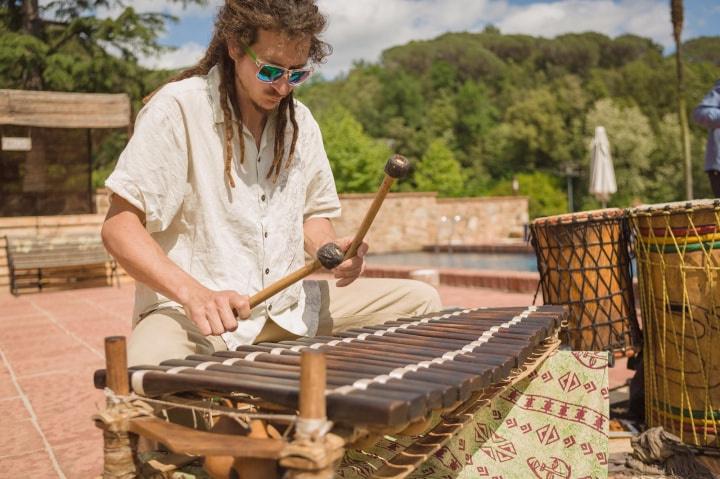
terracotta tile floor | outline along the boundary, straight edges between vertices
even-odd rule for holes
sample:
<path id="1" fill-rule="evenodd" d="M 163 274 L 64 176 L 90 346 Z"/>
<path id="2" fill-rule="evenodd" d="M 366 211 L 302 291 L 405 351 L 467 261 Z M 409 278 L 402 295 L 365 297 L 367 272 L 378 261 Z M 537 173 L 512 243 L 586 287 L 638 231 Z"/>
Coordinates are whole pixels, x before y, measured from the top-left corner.
<path id="1" fill-rule="evenodd" d="M 110 335 L 129 335 L 134 288 L 131 283 L 122 286 L 29 294 L 18 297 L 0 293 L 0 479 L 35 478 L 93 478 L 101 473 L 102 434 L 92 424 L 91 415 L 104 405 L 103 393 L 93 388 L 92 371 L 103 367 L 103 337 Z M 486 289 L 441 287 L 440 291 L 445 305 L 472 307 L 481 306 L 519 306 L 531 304 L 532 294 L 507 293 Z M 623 363 L 619 362 L 611 371 L 611 386 L 623 384 L 632 373 L 626 370 Z"/>

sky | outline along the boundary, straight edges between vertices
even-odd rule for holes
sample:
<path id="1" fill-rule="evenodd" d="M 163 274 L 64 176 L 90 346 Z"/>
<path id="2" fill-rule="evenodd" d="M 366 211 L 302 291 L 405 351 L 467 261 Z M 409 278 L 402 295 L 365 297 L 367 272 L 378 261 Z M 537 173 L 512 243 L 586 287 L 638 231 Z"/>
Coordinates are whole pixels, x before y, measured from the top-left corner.
<path id="1" fill-rule="evenodd" d="M 361 60 L 375 63 L 384 49 L 414 40 L 430 39 L 446 32 L 466 31 L 476 32 L 491 24 L 499 28 L 502 33 L 519 33 L 550 38 L 568 32 L 596 31 L 612 37 L 629 33 L 651 38 L 665 48 L 667 53 L 673 51 L 672 30 L 669 11 L 669 0 L 559 0 L 553 1 L 531 0 L 318 0 L 319 8 L 328 16 L 329 24 L 323 38 L 333 46 L 334 52 L 319 70 L 325 78 L 334 78 L 350 69 L 354 61 Z M 128 2 L 139 11 L 164 11 L 179 17 L 179 22 L 170 25 L 160 42 L 176 49 L 156 57 L 148 57 L 141 60 L 145 66 L 157 68 L 178 68 L 194 64 L 203 54 L 211 35 L 214 17 L 223 0 L 209 0 L 209 5 L 202 7 L 195 5 L 186 8 L 163 0 L 133 0 Z M 685 23 L 683 39 L 720 34 L 720 3 L 716 0 L 685 0 Z"/>

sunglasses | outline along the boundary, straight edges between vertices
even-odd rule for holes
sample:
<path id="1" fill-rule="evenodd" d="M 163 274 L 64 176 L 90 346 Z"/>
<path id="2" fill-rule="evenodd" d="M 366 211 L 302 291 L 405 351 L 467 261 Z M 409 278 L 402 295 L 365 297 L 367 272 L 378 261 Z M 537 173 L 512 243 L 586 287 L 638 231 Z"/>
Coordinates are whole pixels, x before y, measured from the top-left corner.
<path id="1" fill-rule="evenodd" d="M 293 87 L 298 86 L 307 81 L 313 72 L 313 69 L 309 67 L 297 69 L 289 69 L 264 62 L 258 58 L 254 51 L 249 46 L 243 46 L 244 50 L 254 62 L 258 69 L 256 76 L 259 81 L 270 84 L 275 82 L 286 76 L 288 84 Z"/>

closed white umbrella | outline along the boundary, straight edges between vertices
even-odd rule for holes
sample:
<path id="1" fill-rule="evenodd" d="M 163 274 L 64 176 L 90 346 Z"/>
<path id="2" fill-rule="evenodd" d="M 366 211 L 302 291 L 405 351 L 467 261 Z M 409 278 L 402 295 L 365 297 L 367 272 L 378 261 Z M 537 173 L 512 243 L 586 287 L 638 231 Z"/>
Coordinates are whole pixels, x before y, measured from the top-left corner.
<path id="1" fill-rule="evenodd" d="M 591 168 L 589 192 L 595 196 L 602 204 L 604 209 L 612 194 L 616 193 L 617 187 L 608 138 L 604 127 L 598 126 L 595 130 L 595 135 L 591 144 Z"/>

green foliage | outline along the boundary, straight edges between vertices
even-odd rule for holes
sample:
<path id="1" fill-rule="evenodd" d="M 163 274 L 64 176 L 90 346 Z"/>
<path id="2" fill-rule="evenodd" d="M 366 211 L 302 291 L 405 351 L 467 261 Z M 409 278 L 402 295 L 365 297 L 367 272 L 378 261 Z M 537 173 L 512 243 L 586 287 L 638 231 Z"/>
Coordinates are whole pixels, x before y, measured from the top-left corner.
<path id="1" fill-rule="evenodd" d="M 596 205 L 588 192 L 589 166 L 589 137 L 597 123 L 606 126 L 615 155 L 619 191 L 610 202 L 622 207 L 638 201 L 670 201 L 677 196 L 675 165 L 670 148 L 675 134 L 673 110 L 676 104 L 673 60 L 662 56 L 662 47 L 649 39 L 627 34 L 613 39 L 597 33 L 570 34 L 551 39 L 501 34 L 493 27 L 478 33 L 454 33 L 385 50 L 375 75 L 381 82 L 369 100 L 362 87 L 355 91 L 365 99 L 351 112 L 358 118 L 371 118 L 367 113 L 375 108 L 384 114 L 362 122 L 375 137 L 389 139 L 394 148 L 418 161 L 436 140 L 441 140 L 460 164 L 465 178 L 465 195 L 491 191 L 490 184 L 524 171 L 543 170 L 562 179 L 555 187 L 565 189 L 565 172 L 573 173 L 576 205 Z M 695 55 L 698 60 L 688 65 L 686 73 L 686 103 L 693 107 L 716 78 L 718 69 L 703 57 Z M 694 128 L 693 145 L 699 167 L 704 131 Z M 704 177 L 698 191 L 705 192 Z M 368 65 L 363 65 L 362 73 L 370 72 Z M 698 50 L 712 43 L 703 41 Z"/>
<path id="2" fill-rule="evenodd" d="M 94 188 L 100 188 L 104 187 L 104 182 L 113 170 L 120 154 L 124 148 L 128 138 L 127 132 L 123 131 L 113 131 L 108 133 L 105 137 L 101 139 L 100 144 L 92 159 L 92 184 Z"/>
<path id="3" fill-rule="evenodd" d="M 377 188 L 378 182 L 382 175 L 384 164 L 391 153 L 389 148 L 380 141 L 372 139 L 364 133 L 362 126 L 351 114 L 348 110 L 340 106 L 335 106 L 318 118 L 323 134 L 325 148 L 331 165 L 338 190 L 342 192 L 370 192 Z"/>
<path id="4" fill-rule="evenodd" d="M 66 0 L 41 3 L 36 20 L 26 18 L 25 9 L 32 5 L 32 0 L 11 0 L 0 3 L 0 87 L 7 88 L 86 92 L 127 92 L 136 102 L 151 90 L 145 79 L 154 74 L 138 65 L 138 56 L 157 53 L 166 49 L 158 43 L 168 21 L 174 18 L 162 13 L 137 13 L 128 0 Z M 100 8 L 117 12 L 116 16 L 99 18 L 96 14 Z M 208 0 L 167 0 L 188 3 L 206 4 Z"/>
<path id="5" fill-rule="evenodd" d="M 562 181 L 555 177 L 543 172 L 536 171 L 531 173 L 520 173 L 515 176 L 519 187 L 517 193 L 522 196 L 527 196 L 529 199 L 529 213 L 530 219 L 561 214 L 567 212 L 567 197 L 561 185 Z M 490 195 L 499 196 L 504 196 L 516 194 L 512 191 L 512 180 L 508 179 L 499 182 L 489 191 Z"/>
<path id="6" fill-rule="evenodd" d="M 705 62 L 713 64 L 718 67 L 720 67 L 720 37 L 714 36 L 716 37 L 701 37 L 692 39 L 685 42 L 682 51 L 686 61 L 700 63 Z"/>
<path id="7" fill-rule="evenodd" d="M 459 162 L 456 160 L 452 151 L 447 145 L 444 139 L 440 138 L 431 142 L 427 150 L 418 164 L 415 169 L 413 177 L 419 191 L 437 191 L 440 196 L 461 196 L 464 192 L 464 176 Z"/>

